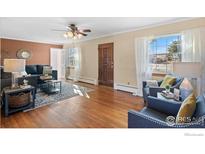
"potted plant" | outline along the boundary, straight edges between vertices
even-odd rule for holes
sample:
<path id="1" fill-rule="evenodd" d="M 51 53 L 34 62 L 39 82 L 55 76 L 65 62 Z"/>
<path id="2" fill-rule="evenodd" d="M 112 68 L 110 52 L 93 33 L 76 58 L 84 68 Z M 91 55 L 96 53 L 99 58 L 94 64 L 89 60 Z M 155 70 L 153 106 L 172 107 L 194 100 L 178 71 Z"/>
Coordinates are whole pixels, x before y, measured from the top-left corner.
<path id="1" fill-rule="evenodd" d="M 166 92 L 167 93 L 171 92 L 170 91 L 170 85 L 167 85 L 165 86 Z"/>

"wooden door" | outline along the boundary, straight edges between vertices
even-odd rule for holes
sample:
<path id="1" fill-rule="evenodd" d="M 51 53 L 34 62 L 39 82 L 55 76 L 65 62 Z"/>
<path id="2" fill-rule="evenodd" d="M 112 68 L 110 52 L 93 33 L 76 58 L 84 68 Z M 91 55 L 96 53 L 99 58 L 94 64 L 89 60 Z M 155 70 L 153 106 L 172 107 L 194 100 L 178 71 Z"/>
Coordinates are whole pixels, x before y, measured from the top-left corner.
<path id="1" fill-rule="evenodd" d="M 105 43 L 107 44 L 102 44 L 98 45 L 99 64 L 99 73 L 98 77 L 99 81 L 98 80 L 99 84 L 113 87 L 114 66 L 113 55 L 113 43 Z"/>

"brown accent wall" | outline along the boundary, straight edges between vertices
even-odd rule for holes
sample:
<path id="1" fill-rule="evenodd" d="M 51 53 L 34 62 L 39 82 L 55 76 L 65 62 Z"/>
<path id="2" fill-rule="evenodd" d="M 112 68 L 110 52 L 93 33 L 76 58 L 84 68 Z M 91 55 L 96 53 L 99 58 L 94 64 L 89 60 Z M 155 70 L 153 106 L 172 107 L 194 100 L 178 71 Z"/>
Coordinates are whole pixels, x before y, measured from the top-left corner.
<path id="1" fill-rule="evenodd" d="M 0 43 L 1 49 L 1 64 L 3 64 L 3 59 L 8 58 L 17 58 L 16 56 L 17 50 L 22 49 L 22 48 L 25 49 L 29 50 L 32 54 L 31 58 L 27 60 L 26 61 L 27 64 L 50 64 L 50 48 L 60 48 L 64 47 L 61 45 L 57 45 L 41 43 L 32 42 L 15 40 L 7 39 L 3 39 L 2 37 L 1 41 L 1 45 Z"/>

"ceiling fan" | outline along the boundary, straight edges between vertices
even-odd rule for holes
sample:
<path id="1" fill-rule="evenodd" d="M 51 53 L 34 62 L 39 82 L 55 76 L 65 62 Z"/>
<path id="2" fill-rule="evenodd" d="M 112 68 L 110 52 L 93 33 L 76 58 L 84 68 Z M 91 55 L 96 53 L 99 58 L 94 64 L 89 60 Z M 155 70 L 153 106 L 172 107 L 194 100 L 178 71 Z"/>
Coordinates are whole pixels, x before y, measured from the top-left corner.
<path id="1" fill-rule="evenodd" d="M 67 29 L 65 30 L 61 30 L 53 29 L 53 31 L 64 31 L 65 33 L 64 32 L 64 37 L 69 38 L 77 39 L 77 38 L 79 39 L 83 36 L 87 36 L 86 32 L 87 33 L 92 31 L 89 29 L 79 29 L 75 24 L 71 24 L 65 28 Z"/>

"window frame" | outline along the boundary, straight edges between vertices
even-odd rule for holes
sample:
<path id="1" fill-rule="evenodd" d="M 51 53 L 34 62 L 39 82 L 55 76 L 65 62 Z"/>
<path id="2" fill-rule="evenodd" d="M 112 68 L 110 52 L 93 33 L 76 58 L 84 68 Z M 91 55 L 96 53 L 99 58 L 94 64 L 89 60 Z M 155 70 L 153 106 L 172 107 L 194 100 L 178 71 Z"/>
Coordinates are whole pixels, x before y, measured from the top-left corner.
<path id="1" fill-rule="evenodd" d="M 150 42 L 151 44 L 151 40 L 152 40 L 156 39 L 157 41 L 157 39 L 169 37 L 174 36 L 180 36 L 180 39 L 181 41 L 182 37 L 181 33 L 170 33 L 172 34 L 159 35 L 155 36 L 151 39 L 150 38 Z M 171 70 L 172 72 L 172 69 L 170 70 L 167 69 L 167 65 L 169 64 L 163 64 L 166 65 L 166 70 L 164 71 L 156 71 L 156 70 L 151 72 L 153 73 L 151 74 L 158 76 L 162 76 L 170 72 Z M 157 65 L 157 63 L 150 63 L 150 65 L 153 71 L 153 66 L 152 67 L 153 64 Z M 180 47 L 182 47 L 182 41 L 180 44 Z M 168 47 L 167 43 L 166 45 L 166 49 Z M 149 43 L 149 47 L 147 48 L 150 48 L 150 44 Z M 162 46 L 160 45 L 160 47 L 164 47 Z M 150 56 L 150 52 L 149 50 L 149 54 Z M 156 54 L 157 56 L 157 53 Z M 150 62 L 150 59 L 149 60 Z"/>

